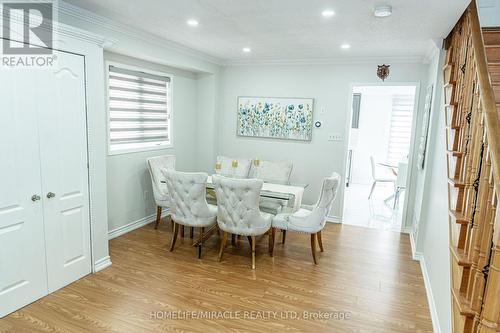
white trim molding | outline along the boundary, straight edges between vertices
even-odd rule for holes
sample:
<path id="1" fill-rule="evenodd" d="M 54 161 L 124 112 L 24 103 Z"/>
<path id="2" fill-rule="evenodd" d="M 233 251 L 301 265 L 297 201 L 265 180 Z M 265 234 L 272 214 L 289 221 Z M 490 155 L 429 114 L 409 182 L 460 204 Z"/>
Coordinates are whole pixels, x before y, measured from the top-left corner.
<path id="1" fill-rule="evenodd" d="M 430 279 L 428 272 L 427 267 L 423 253 L 418 251 L 416 247 L 417 246 L 413 231 L 409 233 L 412 255 L 413 260 L 418 261 L 420 265 L 427 297 L 433 328 L 433 333 L 441 333 L 436 305 L 433 294 Z"/>
<path id="2" fill-rule="evenodd" d="M 327 218 L 327 222 L 340 224 L 342 223 L 341 218 L 342 217 L 329 215 Z"/>
<path id="3" fill-rule="evenodd" d="M 98 27 L 119 33 L 126 33 L 126 34 L 144 42 L 154 44 L 163 48 L 167 48 L 180 53 L 205 61 L 218 65 L 222 65 L 223 61 L 222 59 L 218 58 L 169 40 L 159 37 L 140 29 L 132 28 L 131 26 L 114 21 L 110 19 L 87 10 L 60 0 L 59 7 L 59 13 L 82 21 Z M 105 49 L 108 45 L 104 45 Z"/>
<path id="4" fill-rule="evenodd" d="M 428 302 L 428 304 L 432 321 L 433 329 L 433 333 L 441 333 L 436 305 L 433 295 L 431 284 L 426 265 L 424 256 L 420 253 L 416 252 L 414 256 L 419 261 L 424 281 Z"/>
<path id="5" fill-rule="evenodd" d="M 108 239 L 110 240 L 114 238 L 118 237 L 134 230 L 142 227 L 155 221 L 156 219 L 156 214 L 151 214 L 153 215 L 150 215 L 140 219 L 119 227 L 109 231 L 108 234 Z M 170 215 L 170 213 L 168 209 L 164 209 L 164 211 L 162 214 L 162 218 L 166 216 Z"/>
<path id="6" fill-rule="evenodd" d="M 109 255 L 105 257 L 98 260 L 94 263 L 93 272 L 94 273 L 96 273 L 112 265 L 111 259 Z"/>

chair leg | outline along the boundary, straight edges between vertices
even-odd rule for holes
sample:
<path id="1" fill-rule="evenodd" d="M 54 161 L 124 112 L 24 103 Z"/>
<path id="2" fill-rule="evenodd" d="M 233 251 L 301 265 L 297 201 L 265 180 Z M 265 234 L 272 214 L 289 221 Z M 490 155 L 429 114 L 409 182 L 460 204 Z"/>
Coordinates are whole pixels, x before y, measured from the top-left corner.
<path id="1" fill-rule="evenodd" d="M 286 236 L 286 230 L 282 230 L 282 244 L 285 244 Z"/>
<path id="2" fill-rule="evenodd" d="M 231 234 L 231 244 L 232 246 L 236 246 L 236 236 L 235 234 Z"/>
<path id="3" fill-rule="evenodd" d="M 193 239 L 194 237 L 194 227 L 190 227 L 190 238 Z"/>
<path id="4" fill-rule="evenodd" d="M 251 240 L 252 240 L 251 244 L 252 252 L 252 269 L 255 269 L 255 252 L 256 242 L 256 238 L 255 236 L 251 236 Z"/>
<path id="5" fill-rule="evenodd" d="M 368 198 L 369 199 L 370 199 L 375 188 L 377 182 L 375 181 L 374 181 L 371 188 Z"/>
<path id="6" fill-rule="evenodd" d="M 317 234 L 317 239 L 319 247 L 321 252 L 324 252 L 322 241 L 322 237 L 321 232 L 320 230 Z"/>
<path id="7" fill-rule="evenodd" d="M 269 234 L 269 253 L 270 257 L 273 257 L 274 244 L 275 240 L 275 234 L 276 230 L 275 228 L 271 228 L 271 229 L 268 234 Z"/>
<path id="8" fill-rule="evenodd" d="M 227 241 L 228 235 L 228 233 L 224 231 L 222 231 L 222 236 L 221 240 L 219 253 L 218 256 L 218 262 L 220 262 L 222 258 L 223 252 Z"/>
<path id="9" fill-rule="evenodd" d="M 399 199 L 401 189 L 398 187 L 395 194 L 394 198 L 393 209 L 396 209 Z"/>
<path id="10" fill-rule="evenodd" d="M 157 212 L 155 226 L 155 227 L 153 228 L 158 229 L 159 224 L 161 219 L 162 208 L 161 206 L 157 206 Z"/>
<path id="11" fill-rule="evenodd" d="M 184 238 L 184 225 L 180 225 L 180 227 L 179 232 L 182 238 Z"/>
<path id="12" fill-rule="evenodd" d="M 314 262 L 314 264 L 317 264 L 316 251 L 316 234 L 311 234 L 311 250 Z"/>
<path id="13" fill-rule="evenodd" d="M 176 241 L 179 230 L 179 224 L 175 223 L 174 224 L 174 228 L 172 237 L 171 246 L 169 251 L 171 252 L 175 249 L 174 248 Z"/>
<path id="14" fill-rule="evenodd" d="M 203 240 L 204 232 L 204 227 L 201 227 L 200 230 L 199 240 L 198 253 L 198 259 L 201 259 L 202 251 Z M 193 227 L 191 227 L 191 236 L 193 232 Z"/>

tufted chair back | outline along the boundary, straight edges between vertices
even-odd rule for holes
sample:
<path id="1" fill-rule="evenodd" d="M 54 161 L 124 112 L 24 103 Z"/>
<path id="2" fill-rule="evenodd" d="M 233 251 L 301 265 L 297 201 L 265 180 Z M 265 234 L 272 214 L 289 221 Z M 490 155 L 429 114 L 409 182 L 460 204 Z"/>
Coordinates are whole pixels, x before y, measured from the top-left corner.
<path id="1" fill-rule="evenodd" d="M 167 186 L 171 197 L 171 203 L 172 219 L 177 223 L 194 227 L 203 227 L 214 223 L 215 210 L 212 212 L 206 201 L 206 183 L 208 175 L 205 173 L 189 173 L 166 169 L 161 169 L 162 172 L 166 179 Z"/>
<path id="2" fill-rule="evenodd" d="M 250 169 L 250 173 L 249 177 L 252 178 L 262 179 L 266 182 L 272 182 L 285 184 L 289 183 L 290 178 L 293 167 L 293 163 L 290 161 L 275 162 L 271 161 L 254 160 L 252 164 Z"/>
<path id="3" fill-rule="evenodd" d="M 161 169 L 175 169 L 175 155 L 165 155 L 161 156 L 152 157 L 147 159 L 147 163 L 151 178 L 154 198 L 157 206 L 164 207 L 168 207 L 170 204 L 169 194 L 168 189 L 166 183 L 161 182 L 166 180 L 163 174 L 162 175 Z"/>
<path id="4" fill-rule="evenodd" d="M 222 156 L 217 156 L 217 160 L 216 164 L 215 169 L 216 174 L 218 174 L 229 177 L 240 178 L 247 178 L 249 174 L 250 168 L 252 161 L 251 159 L 238 158 L 234 158 Z"/>
<path id="5" fill-rule="evenodd" d="M 216 193 L 218 208 L 218 213 L 217 218 L 220 229 L 233 234 L 251 236 L 263 234 L 270 228 L 271 222 L 269 214 L 265 214 L 266 219 L 259 209 L 259 204 L 260 192 L 263 184 L 263 180 L 251 179 L 241 179 L 229 178 L 218 175 L 213 175 L 212 178 Z"/>
<path id="6" fill-rule="evenodd" d="M 320 230 L 325 226 L 327 218 L 337 194 L 338 189 L 340 185 L 341 179 L 340 175 L 338 173 L 334 172 L 331 176 L 323 180 L 322 186 L 319 198 L 317 202 L 313 207 L 312 213 L 305 218 L 298 216 L 290 215 L 290 222 L 296 230 L 302 231 L 315 230 L 311 232 L 316 232 Z"/>

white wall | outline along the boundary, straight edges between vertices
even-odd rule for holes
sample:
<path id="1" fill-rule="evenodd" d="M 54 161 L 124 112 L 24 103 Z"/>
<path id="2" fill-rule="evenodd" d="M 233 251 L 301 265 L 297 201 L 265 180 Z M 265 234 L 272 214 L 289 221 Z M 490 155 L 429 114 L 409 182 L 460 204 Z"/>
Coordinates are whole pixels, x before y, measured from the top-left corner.
<path id="1" fill-rule="evenodd" d="M 426 167 L 419 175 L 414 218 L 417 223 L 412 237 L 416 241 L 415 256 L 422 259 L 422 264 L 433 320 L 435 332 L 451 332 L 451 298 L 449 269 L 450 265 L 449 250 L 447 172 L 447 165 L 445 151 L 445 136 L 444 103 L 442 91 L 443 83 L 441 70 L 444 56 L 444 52 L 438 52 L 432 61 L 429 72 L 429 81 L 435 83 L 435 90 L 429 137 L 429 142 L 426 160 Z"/>
<path id="2" fill-rule="evenodd" d="M 172 88 L 172 137 L 173 147 L 168 149 L 116 155 L 111 155 L 107 157 L 108 222 L 108 226 L 110 231 L 155 213 L 155 207 L 150 177 L 146 165 L 146 158 L 159 155 L 172 154 L 176 156 L 176 169 L 195 172 L 197 143 L 195 134 L 189 130 L 197 121 L 197 115 L 198 75 L 195 73 L 167 66 L 155 64 L 109 52 L 105 52 L 104 56 L 106 61 L 112 61 L 173 75 Z"/>
<path id="3" fill-rule="evenodd" d="M 481 26 L 490 27 L 500 27 L 500 0 L 477 0 L 477 4 L 479 17 Z"/>
<path id="4" fill-rule="evenodd" d="M 317 198 L 322 178 L 329 175 L 334 171 L 339 172 L 344 177 L 347 146 L 346 138 L 351 105 L 351 94 L 353 83 L 368 83 L 381 84 L 376 75 L 377 63 L 359 64 L 280 66 L 237 66 L 224 68 L 221 86 L 217 149 L 218 154 L 237 157 L 248 157 L 273 160 L 292 160 L 294 164 L 292 181 L 310 184 L 304 196 L 304 203 L 313 203 Z M 315 99 L 314 119 L 323 121 L 322 129 L 313 129 L 313 138 L 311 142 L 304 142 L 236 137 L 237 96 L 310 97 Z M 405 64 L 393 63 L 391 67 L 391 73 L 385 84 L 389 85 L 395 82 L 421 82 L 424 86 L 427 79 L 428 66 L 423 64 Z M 340 217 L 344 189 L 342 188 L 331 214 L 336 217 Z M 343 142 L 333 142 L 326 140 L 330 132 L 342 134 Z M 321 107 L 326 109 L 326 114 L 320 114 Z"/>

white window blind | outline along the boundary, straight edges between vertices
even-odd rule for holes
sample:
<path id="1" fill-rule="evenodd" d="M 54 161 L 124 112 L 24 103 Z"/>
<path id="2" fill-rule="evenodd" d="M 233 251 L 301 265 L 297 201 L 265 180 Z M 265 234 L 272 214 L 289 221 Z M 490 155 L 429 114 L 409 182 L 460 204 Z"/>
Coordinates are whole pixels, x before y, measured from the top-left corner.
<path id="1" fill-rule="evenodd" d="M 109 149 L 111 153 L 130 150 L 138 150 L 170 145 L 171 83 L 170 77 L 157 75 L 110 65 L 108 82 L 109 128 Z"/>
<path id="2" fill-rule="evenodd" d="M 392 106 L 391 123 L 389 141 L 389 146 L 387 159 L 389 164 L 396 165 L 408 155 L 410 146 L 412 125 L 412 121 L 414 106 L 414 95 L 394 95 L 392 99 Z"/>

